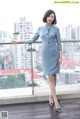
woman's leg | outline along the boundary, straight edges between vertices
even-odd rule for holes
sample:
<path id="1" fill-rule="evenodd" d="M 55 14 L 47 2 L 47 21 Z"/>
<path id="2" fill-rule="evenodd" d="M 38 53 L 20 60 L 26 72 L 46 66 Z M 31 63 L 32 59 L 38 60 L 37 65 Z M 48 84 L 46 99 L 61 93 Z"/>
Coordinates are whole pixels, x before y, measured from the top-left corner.
<path id="1" fill-rule="evenodd" d="M 50 75 L 49 77 L 48 75 L 49 80 L 49 84 L 51 92 L 51 97 L 53 98 L 55 105 L 56 108 L 60 108 L 60 106 L 58 100 L 56 96 L 56 89 L 55 88 L 56 84 L 55 86 L 56 81 L 54 80 L 56 80 L 56 76 Z"/>
<path id="2" fill-rule="evenodd" d="M 53 103 L 53 98 L 51 93 L 50 92 L 49 101 Z M 55 88 L 56 86 L 56 75 L 52 75 L 54 76 Z"/>
<path id="3" fill-rule="evenodd" d="M 55 87 L 56 85 L 56 75 L 52 75 L 54 76 Z"/>

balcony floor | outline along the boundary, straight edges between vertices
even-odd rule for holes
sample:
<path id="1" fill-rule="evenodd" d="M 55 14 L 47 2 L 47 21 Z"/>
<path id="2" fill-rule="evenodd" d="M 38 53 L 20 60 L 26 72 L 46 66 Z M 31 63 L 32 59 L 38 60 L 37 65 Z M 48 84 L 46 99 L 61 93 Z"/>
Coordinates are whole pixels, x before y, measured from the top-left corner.
<path id="1" fill-rule="evenodd" d="M 48 104 L 48 102 L 45 102 L 31 103 L 26 104 L 22 103 L 24 104 L 19 104 L 5 105 L 1 105 L 0 107 L 0 111 L 8 111 L 8 119 L 80 119 L 80 98 L 78 99 L 70 99 L 64 100 L 64 99 L 60 101 L 60 103 L 62 108 L 62 112 L 58 114 L 58 113 L 55 112 L 54 108 L 52 109 L 51 110 Z"/>

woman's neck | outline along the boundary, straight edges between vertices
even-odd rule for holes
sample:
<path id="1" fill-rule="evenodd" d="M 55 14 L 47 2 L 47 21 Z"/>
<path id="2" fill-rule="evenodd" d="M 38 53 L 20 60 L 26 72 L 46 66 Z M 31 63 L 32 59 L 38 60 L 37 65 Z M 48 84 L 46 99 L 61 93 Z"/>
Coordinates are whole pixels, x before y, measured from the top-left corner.
<path id="1" fill-rule="evenodd" d="M 52 24 L 50 24 L 46 23 L 47 28 L 48 26 L 52 26 Z"/>

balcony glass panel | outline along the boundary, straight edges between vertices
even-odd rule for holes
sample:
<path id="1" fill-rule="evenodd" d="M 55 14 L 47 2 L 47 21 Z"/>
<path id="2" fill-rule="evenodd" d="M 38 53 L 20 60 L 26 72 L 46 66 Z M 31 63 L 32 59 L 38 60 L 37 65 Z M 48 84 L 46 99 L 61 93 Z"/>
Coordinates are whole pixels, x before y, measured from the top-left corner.
<path id="1" fill-rule="evenodd" d="M 61 73 L 57 75 L 57 88 L 64 87 L 72 85 L 77 85 L 75 86 L 79 85 L 80 81 L 80 57 L 79 59 L 80 55 L 80 42 L 68 41 L 68 42 L 66 41 L 64 42 L 62 42 L 62 62 L 60 72 Z M 33 73 L 34 85 L 35 93 L 39 91 L 40 92 L 44 92 L 49 91 L 49 88 L 48 77 L 44 75 L 42 68 L 41 55 L 41 43 L 36 43 L 38 44 L 33 44 L 33 47 L 34 51 L 32 52 L 33 56 Z"/>
<path id="2" fill-rule="evenodd" d="M 26 91 L 26 94 L 36 94 L 49 92 L 49 90 L 48 77 L 44 75 L 42 68 L 41 55 L 41 42 L 34 43 L 34 44 L 30 46 L 26 44 L 22 42 L 17 42 L 15 43 L 6 43 L 0 44 L 0 87 L 1 91 L 3 89 L 24 89 L 24 90 L 28 89 L 28 91 Z M 57 85 L 56 87 L 61 89 L 64 87 L 71 86 L 73 89 L 73 85 L 77 85 L 76 86 L 80 84 L 80 47 L 80 42 L 66 41 L 62 41 L 62 48 L 63 50 L 61 70 L 60 69 L 60 74 L 57 75 Z M 20 49 L 24 48 L 23 49 L 23 50 Z M 26 47 L 24 46 L 26 45 Z"/>
<path id="3" fill-rule="evenodd" d="M 12 44 L 6 43 L 8 44 L 4 43 L 1 43 L 0 46 L 0 89 L 2 92 L 2 89 L 8 89 L 8 95 L 10 90 L 11 88 L 11 90 L 16 89 L 13 95 L 15 94 L 15 92 L 20 94 L 21 95 L 19 91 L 19 88 L 21 92 L 22 91 L 26 90 L 27 87 L 27 91 L 25 91 L 26 96 L 28 94 L 32 94 L 32 89 L 29 84 L 30 78 L 30 77 L 27 73 L 28 70 L 27 65 L 27 58 L 26 60 L 27 54 L 27 47 L 23 47 L 26 45 L 24 43 L 22 44 L 18 44 L 10 43 Z M 23 52 L 21 49 L 23 48 Z"/>

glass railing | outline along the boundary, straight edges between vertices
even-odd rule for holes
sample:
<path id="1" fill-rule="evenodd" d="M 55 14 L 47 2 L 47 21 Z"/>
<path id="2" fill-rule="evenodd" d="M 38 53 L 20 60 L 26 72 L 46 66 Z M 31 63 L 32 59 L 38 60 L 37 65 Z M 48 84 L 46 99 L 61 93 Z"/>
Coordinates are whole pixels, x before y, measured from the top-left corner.
<path id="1" fill-rule="evenodd" d="M 0 89 L 7 89 L 24 88 L 29 88 L 33 95 L 37 90 L 45 89 L 43 90 L 47 91 L 46 90 L 48 86 L 48 77 L 44 75 L 42 68 L 41 55 L 41 45 L 42 45 L 40 41 L 39 42 L 33 43 L 33 44 L 29 46 L 26 42 L 12 42 L 0 43 Z M 80 82 L 80 41 L 62 41 L 62 54 L 63 52 L 62 58 L 62 62 L 61 67 L 60 74 L 57 75 L 57 86 L 79 84 Z"/>

